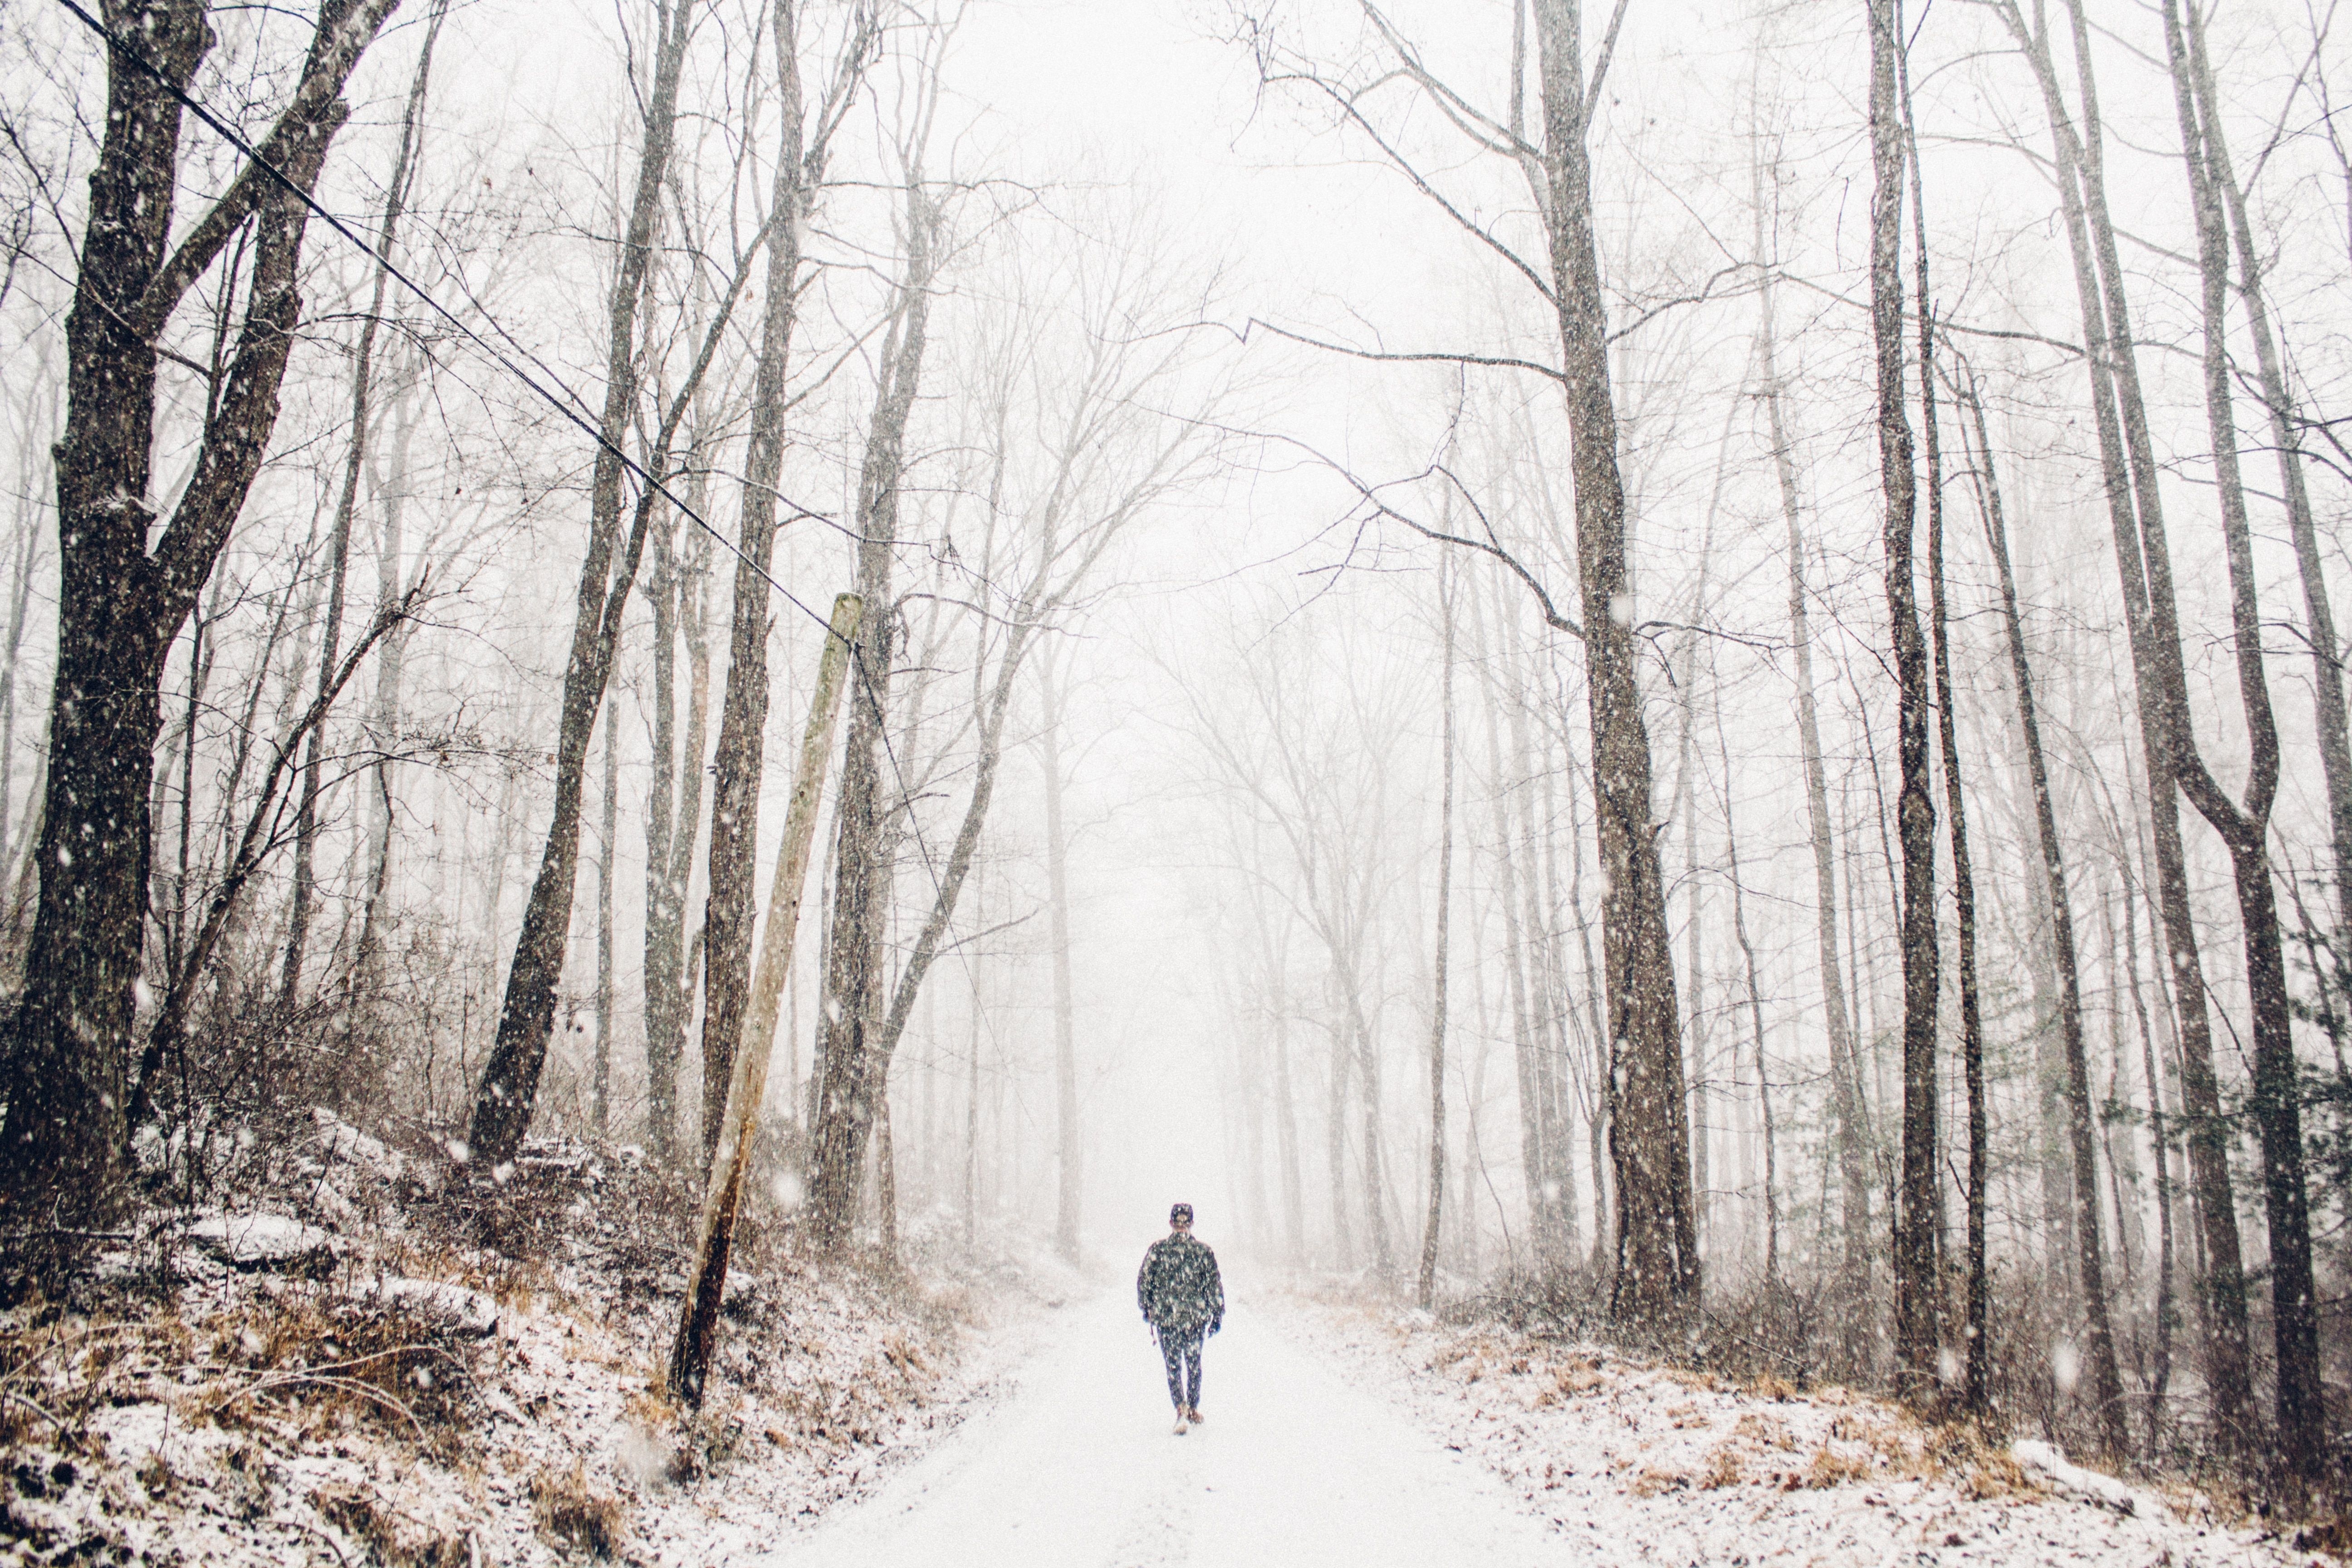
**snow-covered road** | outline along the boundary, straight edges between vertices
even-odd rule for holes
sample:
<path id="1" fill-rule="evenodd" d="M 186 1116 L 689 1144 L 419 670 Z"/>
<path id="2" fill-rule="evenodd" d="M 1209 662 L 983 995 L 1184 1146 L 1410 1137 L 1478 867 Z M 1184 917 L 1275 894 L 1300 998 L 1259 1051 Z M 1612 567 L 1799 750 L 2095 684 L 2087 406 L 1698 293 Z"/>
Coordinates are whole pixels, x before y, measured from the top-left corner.
<path id="1" fill-rule="evenodd" d="M 1116 1291 L 1062 1308 L 1048 1324 L 1045 1348 L 1017 1372 L 1008 1395 L 862 1501 L 841 1506 L 755 1560 L 765 1568 L 919 1568 L 1021 1563 L 1025 1568 L 1129 1568 L 1183 1563 L 1294 1567 L 1466 1563 L 1490 1568 L 1573 1561 L 1574 1550 L 1518 1509 L 1501 1485 L 1472 1460 L 1447 1450 L 1402 1410 L 1376 1397 L 1244 1301 L 1208 1346 L 1202 1402 L 1206 1426 L 1176 1437 L 1157 1354 L 1128 1299 Z"/>

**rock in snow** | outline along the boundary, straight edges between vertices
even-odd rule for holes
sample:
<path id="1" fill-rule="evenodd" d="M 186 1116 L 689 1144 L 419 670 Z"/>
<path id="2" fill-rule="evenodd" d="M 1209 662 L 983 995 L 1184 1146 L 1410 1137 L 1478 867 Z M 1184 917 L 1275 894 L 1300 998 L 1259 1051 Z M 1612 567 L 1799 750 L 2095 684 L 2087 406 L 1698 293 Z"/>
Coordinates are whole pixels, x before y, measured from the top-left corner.
<path id="1" fill-rule="evenodd" d="M 2021 1438 L 2011 1445 L 2011 1455 L 2020 1467 L 2055 1490 L 2111 1510 L 2127 1518 L 2137 1512 L 2137 1495 L 2122 1481 L 2069 1462 L 2061 1447 L 2044 1441 Z"/>
<path id="2" fill-rule="evenodd" d="M 244 1270 L 284 1269 L 330 1259 L 335 1249 L 334 1237 L 326 1231 L 280 1214 L 252 1213 L 208 1215 L 189 1226 L 187 1238 L 202 1250 L 235 1268 Z"/>
<path id="3" fill-rule="evenodd" d="M 355 1297 L 400 1304 L 423 1316 L 436 1319 L 451 1332 L 466 1338 L 487 1338 L 497 1332 L 500 1312 L 495 1300 L 483 1293 L 447 1282 L 394 1277 L 362 1281 L 351 1293 Z"/>

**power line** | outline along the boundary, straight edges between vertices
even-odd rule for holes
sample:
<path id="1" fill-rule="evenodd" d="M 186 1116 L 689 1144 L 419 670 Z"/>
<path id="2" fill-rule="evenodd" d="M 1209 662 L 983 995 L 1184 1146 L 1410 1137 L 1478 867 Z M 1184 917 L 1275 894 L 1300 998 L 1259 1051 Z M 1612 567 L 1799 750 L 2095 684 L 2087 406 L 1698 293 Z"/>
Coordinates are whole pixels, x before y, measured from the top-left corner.
<path id="1" fill-rule="evenodd" d="M 528 387 L 650 489 L 731 552 L 737 560 L 829 633 L 831 625 L 623 449 L 579 411 L 585 405 L 572 389 L 526 349 L 486 309 L 480 312 L 500 334 L 535 363 L 545 383 L 446 308 L 384 254 L 263 156 L 245 136 L 176 83 L 138 48 L 115 35 L 77 0 L 58 1 L 110 47 L 155 80 L 181 104 L 357 249 L 368 257 L 429 309 Z M 803 518 L 829 522 L 835 520 L 801 506 L 767 486 L 793 512 L 792 521 Z"/>
<path id="2" fill-rule="evenodd" d="M 484 308 L 480 313 L 517 351 L 530 356 L 546 380 L 562 390 L 562 396 L 446 307 L 384 254 L 266 159 L 247 138 L 176 83 L 136 48 L 111 33 L 77 0 L 58 1 L 112 49 L 155 80 L 182 105 L 447 323 L 528 387 L 650 489 L 715 540 L 749 570 L 833 637 L 832 625 L 612 440 L 578 410 L 586 405 L 565 383 L 528 351 Z M 857 642 L 844 638 L 875 717 L 877 733 L 908 813 L 909 829 L 938 900 L 945 900 L 945 888 L 913 807 L 909 786 L 890 740 L 886 710 Z M 771 487 L 765 487 L 793 511 L 792 520 L 837 521 L 799 505 Z M 970 955 L 958 952 L 977 993 L 976 976 L 970 976 Z M 993 1020 L 984 1020 L 993 1037 Z"/>

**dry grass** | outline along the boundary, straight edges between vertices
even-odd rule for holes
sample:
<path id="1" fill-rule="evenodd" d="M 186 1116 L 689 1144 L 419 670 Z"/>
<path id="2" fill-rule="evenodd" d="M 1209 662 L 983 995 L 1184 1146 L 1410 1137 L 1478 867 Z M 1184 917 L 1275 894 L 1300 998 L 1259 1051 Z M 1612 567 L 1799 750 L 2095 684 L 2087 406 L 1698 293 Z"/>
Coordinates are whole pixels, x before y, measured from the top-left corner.
<path id="1" fill-rule="evenodd" d="M 532 1479 L 530 1488 L 536 1519 L 542 1537 L 563 1550 L 585 1552 L 602 1561 L 625 1551 L 628 1533 L 627 1511 L 617 1495 L 590 1482 L 583 1466 L 577 1463 L 568 1471 L 543 1470 Z"/>
<path id="2" fill-rule="evenodd" d="M 290 1417 L 312 1435 L 360 1428 L 412 1443 L 446 1463 L 466 1452 L 474 1403 L 474 1351 L 438 1323 L 396 1302 L 380 1303 L 305 1294 L 259 1298 L 202 1325 L 196 1399 L 204 1411 L 226 1426 L 262 1416 Z"/>
<path id="3" fill-rule="evenodd" d="M 1633 1497 L 1646 1500 L 1669 1491 L 1686 1489 L 1692 1485 L 1691 1478 L 1684 1473 L 1655 1468 L 1644 1468 L 1630 1485 L 1629 1491 Z"/>
<path id="4" fill-rule="evenodd" d="M 441 1521 L 423 1519 L 404 1510 L 368 1487 L 333 1486 L 321 1489 L 311 1498 L 320 1515 L 354 1540 L 367 1544 L 373 1559 L 390 1568 L 467 1568 L 477 1558 L 467 1530 Z"/>
<path id="5" fill-rule="evenodd" d="M 1784 1485 L 1786 1489 L 1827 1489 L 1862 1479 L 1870 1475 L 1871 1466 L 1868 1459 L 1858 1456 L 1841 1455 L 1825 1443 L 1816 1449 L 1806 1470 L 1792 1475 Z"/>
<path id="6" fill-rule="evenodd" d="M 1745 1454 L 1737 1443 L 1724 1443 L 1712 1450 L 1699 1474 L 1697 1484 L 1701 1489 L 1717 1489 L 1741 1485 L 1745 1479 Z"/>

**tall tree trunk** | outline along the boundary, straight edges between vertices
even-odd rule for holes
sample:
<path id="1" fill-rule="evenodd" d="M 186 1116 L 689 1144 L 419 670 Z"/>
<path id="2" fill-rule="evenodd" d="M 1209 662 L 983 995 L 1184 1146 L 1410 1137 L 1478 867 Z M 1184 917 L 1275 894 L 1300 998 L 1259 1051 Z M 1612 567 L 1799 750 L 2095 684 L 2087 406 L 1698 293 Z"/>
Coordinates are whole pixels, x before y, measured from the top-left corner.
<path id="1" fill-rule="evenodd" d="M 2284 949 L 2268 849 L 2271 814 L 2280 771 L 2279 742 L 2263 661 L 2260 605 L 2233 411 L 2226 320 L 2231 242 L 2214 171 L 2213 126 L 2201 120 L 2177 0 L 2165 0 L 2162 13 L 2199 240 L 2205 391 L 2231 591 L 2235 660 L 2251 758 L 2243 804 L 2231 801 L 2210 773 L 2197 750 L 2178 658 L 2179 635 L 2171 574 L 2160 514 L 2148 505 L 2140 510 L 2153 622 L 2175 657 L 2168 689 L 2178 709 L 2181 785 L 2229 848 L 2238 893 L 2252 1018 L 2253 1055 L 2252 1106 L 2262 1149 L 2270 1251 L 2279 1441 L 2285 1466 L 2302 1482 L 2318 1481 L 2326 1468 L 2327 1446 L 2298 1082 Z M 2077 50 L 2087 47 L 2077 5 Z"/>
<path id="2" fill-rule="evenodd" d="M 656 54 L 630 211 L 608 306 L 606 386 L 592 479 L 589 538 L 579 584 L 575 624 L 563 684 L 556 748 L 554 805 L 540 868 L 533 879 L 509 969 L 496 1038 L 477 1092 L 469 1141 L 476 1157 L 488 1169 L 513 1161 L 529 1127 L 549 1044 L 572 924 L 589 745 L 608 682 L 622 615 L 634 583 L 640 536 L 614 561 L 622 523 L 622 443 L 630 440 L 638 409 L 637 314 L 650 293 L 656 227 L 675 133 L 679 81 L 693 6 L 689 0 L 658 0 Z"/>
<path id="3" fill-rule="evenodd" d="M 718 1145 L 748 997 L 755 910 L 756 838 L 769 687 L 767 657 L 772 561 L 787 412 L 786 380 L 802 268 L 801 247 L 819 182 L 823 138 L 813 151 L 805 142 L 798 31 L 802 0 L 774 0 L 772 12 L 780 90 L 778 148 L 770 205 L 777 230 L 768 258 L 765 307 L 754 379 L 737 543 L 727 672 L 715 757 L 703 945 L 702 1111 L 699 1162 L 707 1166 Z M 888 620 L 887 600 L 868 595 L 866 629 Z M 849 697 L 853 716 L 862 710 L 855 668 Z"/>
<path id="4" fill-rule="evenodd" d="M 127 0 L 109 11 L 115 36 L 131 41 L 108 52 L 108 109 L 93 172 L 73 305 L 67 320 L 68 416 L 56 453 L 60 571 L 58 647 L 37 858 L 41 883 L 19 998 L 6 1033 L 8 1102 L 0 1139 L 0 1228 L 24 1233 L 29 1267 L 79 1248 L 79 1233 L 106 1223 L 121 1197 L 125 1121 L 152 855 L 151 797 L 162 720 L 160 683 L 169 651 L 229 536 L 268 448 L 299 313 L 298 284 L 309 194 L 348 111 L 339 94 L 395 0 L 323 0 L 295 96 L 257 147 L 283 186 L 249 162 L 215 205 L 170 249 L 183 110 L 165 82 L 185 89 L 215 39 L 203 0 Z M 256 221 L 246 311 L 196 458 L 172 518 L 158 531 L 151 482 L 160 337 L 186 292 L 250 217 Z"/>
<path id="5" fill-rule="evenodd" d="M 427 88 L 433 52 L 447 7 L 444 0 L 434 6 L 411 86 L 378 232 L 370 309 L 362 319 L 352 372 L 351 426 L 341 484 L 329 539 L 329 584 L 319 664 L 320 689 L 331 679 L 339 655 L 352 531 L 369 436 L 374 341 L 388 293 L 390 263 L 407 193 L 413 181 L 420 116 Z M 297 820 L 289 907 L 289 926 L 279 988 L 281 1007 L 296 1004 L 311 914 L 324 725 L 312 730 L 306 752 Z"/>
<path id="6" fill-rule="evenodd" d="M 646 904 L 642 983 L 646 1064 L 646 1145 L 656 1162 L 667 1167 L 678 1159 L 677 1081 L 693 1011 L 695 978 L 688 959 L 687 916 L 696 849 L 699 847 L 710 688 L 709 535 L 665 513 L 653 539 L 656 563 L 646 595 L 653 622 L 652 777 L 646 811 Z M 711 419 L 698 399 L 692 403 L 685 463 L 688 506 L 698 515 L 707 514 Z M 684 734 L 678 735 L 677 657 L 682 638 L 687 658 Z"/>
<path id="7" fill-rule="evenodd" d="M 1045 710 L 1041 725 L 1054 968 L 1058 1172 L 1056 1244 L 1063 1256 L 1075 1263 L 1079 1256 L 1079 1226 L 1083 1173 L 1070 948 L 1066 826 L 1064 821 L 1061 731 L 1066 710 L 1050 659 L 1041 667 L 1040 689 Z"/>
<path id="8" fill-rule="evenodd" d="M 1830 1097 L 1841 1196 L 1842 1289 L 1847 1302 L 1857 1310 L 1866 1302 L 1870 1264 L 1870 1183 L 1858 1082 L 1858 1058 L 1839 951 L 1835 832 L 1829 807 L 1813 676 L 1805 541 L 1791 435 L 1787 425 L 1783 386 L 1778 372 L 1773 267 L 1765 265 L 1759 289 L 1759 357 L 1768 426 L 1787 537 L 1790 635 L 1794 658 L 1796 710 L 1815 882 L 1817 956 L 1822 991 L 1822 1013 L 1830 1042 Z M 1756 253 L 1760 265 L 1768 256 L 1761 152 L 1750 162 Z M 1862 1326 L 1855 1322 L 1848 1338 L 1858 1343 Z"/>
<path id="9" fill-rule="evenodd" d="M 2155 1341 L 2148 1385 L 2149 1452 L 2162 1453 L 2164 1409 L 2171 1369 L 2172 1345 L 2179 1315 L 2174 1284 L 2175 1255 L 2170 1140 L 2167 1125 L 2155 1037 L 2141 984 L 2137 943 L 2137 910 L 2138 891 L 2129 845 L 2119 813 L 2111 823 L 2123 895 L 2122 946 L 2127 991 L 2140 1038 L 2143 1069 L 2148 1087 L 2150 1133 L 2155 1163 L 2159 1247 L 2155 1295 Z"/>
<path id="10" fill-rule="evenodd" d="M 925 354 L 937 214 L 919 186 L 907 190 L 908 253 L 862 467 L 857 510 L 857 592 L 873 609 L 858 634 L 850 700 L 853 705 L 836 814 L 835 887 L 826 963 L 825 1045 L 810 1192 L 811 1226 L 822 1245 L 837 1247 L 850 1242 L 856 1224 L 866 1149 L 877 1094 L 887 1091 L 887 1053 L 877 1037 L 885 1003 L 882 942 L 891 868 L 885 856 L 884 816 L 901 804 L 886 795 L 882 769 L 891 658 L 891 574 L 898 532 L 906 435 Z"/>
<path id="11" fill-rule="evenodd" d="M 2087 32 L 2078 27 L 2079 63 L 2085 94 L 2082 136 L 2069 113 L 2040 13 L 2031 26 L 2013 3 L 2003 5 L 2001 17 L 2034 70 L 2052 127 L 2063 215 L 2084 326 L 2094 413 L 2135 671 L 2165 944 L 2180 1031 L 2184 1120 L 2205 1260 L 2204 1292 L 2209 1321 L 2206 1372 L 2215 1427 L 2224 1445 L 2244 1446 L 2252 1400 L 2247 1295 L 2228 1160 L 2229 1127 L 2221 1113 L 2205 984 L 2194 927 L 2179 811 L 2186 708 L 2170 696 L 2180 659 L 2177 636 L 2168 640 L 2157 624 L 2142 536 L 2151 512 L 2161 522 L 2155 490 L 2155 459 L 2138 405 L 2137 371 L 2117 254 L 2095 153 L 2097 110 L 2090 87 Z"/>
<path id="12" fill-rule="evenodd" d="M 2060 994 L 2058 1007 L 2068 1087 L 2069 1131 L 2074 1163 L 2074 1220 L 2081 1286 L 2089 1325 L 2092 1392 L 2104 1440 L 2112 1455 L 2128 1453 L 2128 1438 L 2104 1278 L 2093 1117 L 2076 950 L 2071 906 L 2003 518 L 1980 402 L 1971 386 L 1969 396 L 1977 428 L 1979 471 L 1982 477 L 1988 541 L 1994 557 L 2035 810 L 2037 838 L 2045 877 Z"/>
<path id="13" fill-rule="evenodd" d="M 1431 1140 L 1428 1159 L 1428 1199 L 1416 1298 L 1424 1311 L 1433 1305 L 1446 1172 L 1444 1085 L 1454 826 L 1455 721 L 1454 668 L 1454 592 L 1441 559 L 1440 587 L 1443 630 L 1442 675 L 1442 780 L 1438 903 L 1434 945 L 1430 1058 Z"/>
<path id="14" fill-rule="evenodd" d="M 1935 327 L 1925 226 L 1924 188 L 1906 58 L 1900 78 L 1905 151 L 1911 173 L 1919 340 L 1919 368 L 1927 466 L 1930 585 L 1936 704 L 1952 849 L 1961 1054 L 1969 1095 L 1969 1298 L 1971 1310 L 1985 1292 L 1984 1226 L 1981 1178 L 1985 1157 L 1978 1125 L 1983 1115 L 1983 1038 L 1978 963 L 1977 904 L 1957 730 L 1957 706 L 1951 676 L 1950 629 L 1945 572 L 1943 468 L 1935 353 Z M 1936 1316 L 1943 1317 L 1942 1182 L 1930 1173 L 1937 1195 Z M 1987 1324 L 1975 1314 L 1966 1320 L 1971 1350 L 1985 1335 Z"/>
<path id="15" fill-rule="evenodd" d="M 1673 966 L 1653 811 L 1650 743 L 1641 707 L 1626 545 L 1626 516 L 1608 362 L 1609 330 L 1592 224 L 1589 100 L 1580 37 L 1580 0 L 1538 0 L 1536 11 L 1543 114 L 1547 234 L 1565 374 L 1599 829 L 1604 869 L 1603 945 L 1612 1087 L 1611 1132 L 1616 1176 L 1616 1266 L 1612 1310 L 1633 1321 L 1657 1321 L 1697 1306 L 1701 1281 L 1692 1203 L 1688 1130 Z"/>
<path id="16" fill-rule="evenodd" d="M 605 763 L 603 783 L 603 810 L 598 857 L 597 940 L 597 970 L 594 1011 L 596 1035 L 592 1081 L 592 1124 L 599 1139 L 609 1134 L 612 1037 L 615 1016 L 614 872 L 617 833 L 618 759 L 617 754 L 617 712 L 608 711 L 605 717 Z"/>
<path id="17" fill-rule="evenodd" d="M 2193 5 L 2187 8 L 2188 73 L 2193 82 L 2197 116 L 2202 126 L 2209 181 L 2225 205 L 2238 263 L 2237 287 L 2254 345 L 2260 386 L 2280 469 L 2281 485 L 2307 616 L 2306 630 L 2314 661 L 2314 701 L 2335 865 L 2339 931 L 2352 934 L 2352 724 L 2347 724 L 2343 661 L 2326 580 L 2300 444 L 2302 425 L 2273 327 L 2263 279 L 2261 259 L 2243 190 L 2234 172 L 2220 115 L 2218 94 L 2206 50 L 2204 14 Z"/>
<path id="18" fill-rule="evenodd" d="M 1938 494 L 1931 531 L 1931 582 L 1937 641 L 1937 662 L 1953 839 L 1961 973 L 1962 1046 L 1968 1123 L 1969 1163 L 1967 1167 L 1965 1326 L 1967 1347 L 1961 1408 L 1980 1418 L 1990 1407 L 1990 1283 L 1987 1250 L 1989 1131 L 1982 1026 L 1976 958 L 1976 909 L 1971 857 L 1968 846 L 1949 670 L 1948 621 L 1943 565 L 1941 501 Z M 1980 496 L 1990 498 L 1994 489 L 1989 447 L 1969 463 Z M 1982 429 L 1980 407 L 1974 402 L 1972 384 L 1966 395 Z M 1990 504 L 1982 510 L 1989 520 L 1994 515 Z"/>
<path id="19" fill-rule="evenodd" d="M 1901 947 L 1904 991 L 1902 1152 L 1894 1237 L 1896 1350 L 1902 1391 L 1915 1404 L 1932 1398 L 1937 1375 L 1935 1212 L 1937 1123 L 1936 1038 L 1940 960 L 1936 918 L 1935 809 L 1929 782 L 1929 660 L 1917 613 L 1913 546 L 1916 503 L 1912 437 L 1905 405 L 1905 354 L 1900 243 L 1906 151 L 1897 90 L 1898 26 L 1895 0 L 1866 0 L 1871 28 L 1872 81 L 1869 116 L 1875 178 L 1872 209 L 1872 308 L 1876 362 L 1878 444 L 1885 509 L 1885 581 L 1898 692 L 1898 835 L 1902 847 Z"/>
<path id="20" fill-rule="evenodd" d="M 405 623 L 388 633 L 378 654 L 370 723 L 380 752 L 370 772 L 373 783 L 363 900 L 352 965 L 356 1004 L 345 1020 L 354 1058 L 363 1061 L 364 1089 L 359 1099 L 381 1110 L 385 1104 L 390 1054 L 383 1026 L 384 995 L 383 962 L 394 830 L 394 751 L 400 728 L 406 645 L 413 627 Z M 397 405 L 387 469 L 371 481 L 383 508 L 377 551 L 377 601 L 380 605 L 395 601 L 415 580 L 405 564 L 404 522 L 412 448 L 416 426 L 415 369 L 412 360 Z"/>

